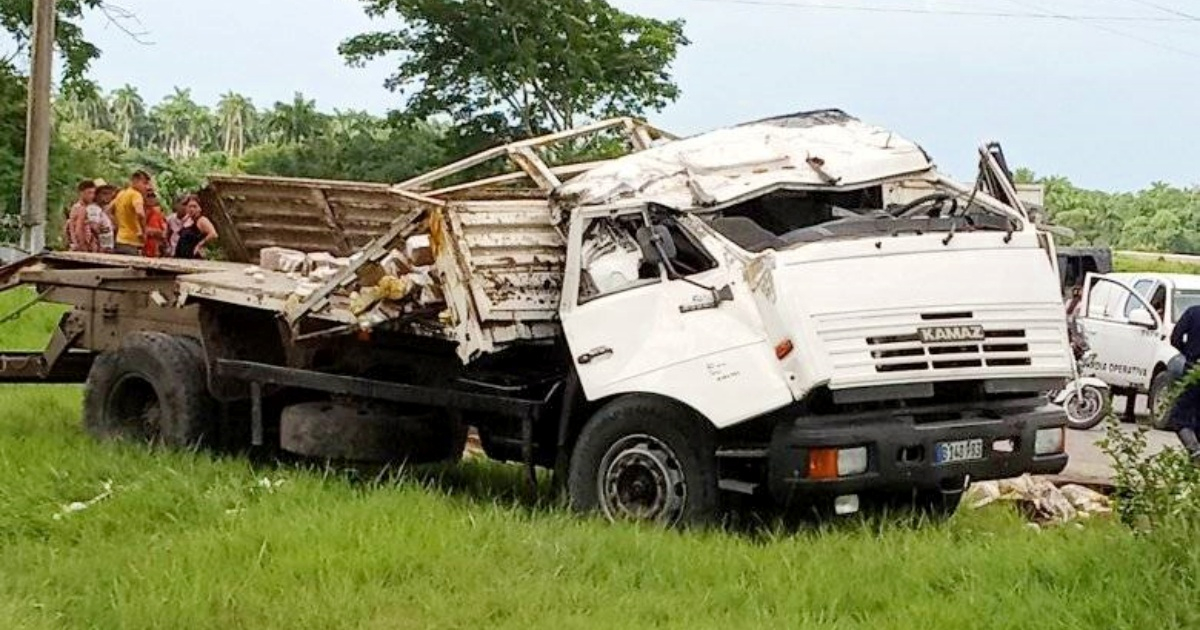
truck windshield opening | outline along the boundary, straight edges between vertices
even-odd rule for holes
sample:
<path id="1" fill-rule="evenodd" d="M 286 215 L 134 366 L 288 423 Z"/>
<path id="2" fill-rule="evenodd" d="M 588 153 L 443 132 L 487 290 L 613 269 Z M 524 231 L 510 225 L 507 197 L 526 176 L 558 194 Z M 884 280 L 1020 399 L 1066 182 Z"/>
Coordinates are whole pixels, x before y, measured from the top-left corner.
<path id="1" fill-rule="evenodd" d="M 727 208 L 705 217 L 713 228 L 747 251 L 758 252 L 768 249 L 783 250 L 809 243 L 833 239 L 849 239 L 903 233 L 990 230 L 1007 231 L 1013 229 L 1009 219 L 978 204 L 969 205 L 949 193 L 934 193 L 903 204 L 885 204 L 882 187 L 876 186 L 850 191 L 777 191 Z"/>

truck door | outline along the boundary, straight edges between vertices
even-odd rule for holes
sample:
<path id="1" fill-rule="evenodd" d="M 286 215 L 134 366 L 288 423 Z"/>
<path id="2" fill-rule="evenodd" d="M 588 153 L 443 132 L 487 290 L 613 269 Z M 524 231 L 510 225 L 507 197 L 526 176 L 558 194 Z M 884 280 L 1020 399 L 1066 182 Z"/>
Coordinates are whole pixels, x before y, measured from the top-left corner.
<path id="1" fill-rule="evenodd" d="M 561 307 L 561 316 L 566 336 L 585 392 L 597 390 L 596 386 L 614 382 L 630 372 L 640 353 L 654 349 L 653 331 L 663 309 L 664 292 L 660 289 L 664 279 L 661 267 L 647 260 L 636 239 L 637 230 L 648 225 L 641 207 L 600 217 L 573 216 L 568 237 L 568 252 Z"/>
<path id="2" fill-rule="evenodd" d="M 589 209 L 572 216 L 560 310 L 561 321 L 583 390 L 590 400 L 628 392 L 646 392 L 659 394 L 687 403 L 719 427 L 786 405 L 793 400 L 773 349 L 766 343 L 757 310 L 746 287 L 730 277 L 729 269 L 713 255 L 710 246 L 683 222 L 650 214 L 650 210 L 640 207 L 614 212 Z M 651 241 L 650 218 L 660 237 L 671 242 L 666 255 L 672 275 Z"/>
<path id="3" fill-rule="evenodd" d="M 1093 356 L 1085 362 L 1085 372 L 1091 372 L 1113 387 L 1130 387 L 1144 391 L 1148 389 L 1160 339 L 1161 319 L 1156 311 L 1141 293 L 1123 282 L 1103 276 L 1088 274 L 1083 305 L 1078 321 L 1087 338 Z M 1143 287 L 1148 293 L 1152 287 Z"/>

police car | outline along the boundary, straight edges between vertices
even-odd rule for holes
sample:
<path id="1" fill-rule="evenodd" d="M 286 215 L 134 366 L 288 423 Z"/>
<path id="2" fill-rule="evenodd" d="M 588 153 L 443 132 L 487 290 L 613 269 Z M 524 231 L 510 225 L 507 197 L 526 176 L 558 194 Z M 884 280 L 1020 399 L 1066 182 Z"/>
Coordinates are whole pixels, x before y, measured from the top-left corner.
<path id="1" fill-rule="evenodd" d="M 1134 273 L 1101 274 L 1089 274 L 1085 283 L 1085 293 L 1076 313 L 1077 323 L 1085 335 L 1090 351 L 1089 356 L 1079 368 L 1082 373 L 1094 376 L 1108 384 L 1114 394 L 1127 396 L 1148 395 L 1147 405 L 1157 426 L 1165 417 L 1165 393 L 1172 379 L 1167 369 L 1168 363 L 1180 353 L 1170 345 L 1170 335 L 1176 322 L 1189 307 L 1200 304 L 1200 276 L 1184 274 Z"/>

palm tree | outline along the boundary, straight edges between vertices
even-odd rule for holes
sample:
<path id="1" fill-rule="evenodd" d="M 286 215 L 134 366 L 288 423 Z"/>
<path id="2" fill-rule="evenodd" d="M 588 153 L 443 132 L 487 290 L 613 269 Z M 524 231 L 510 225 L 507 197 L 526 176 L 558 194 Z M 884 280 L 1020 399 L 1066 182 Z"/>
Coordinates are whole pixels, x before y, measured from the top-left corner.
<path id="1" fill-rule="evenodd" d="M 306 99 L 302 93 L 296 92 L 291 103 L 276 102 L 269 119 L 268 126 L 271 132 L 284 142 L 300 142 L 311 138 L 319 134 L 326 122 L 324 116 L 317 111 L 315 101 Z"/>
<path id="2" fill-rule="evenodd" d="M 232 157 L 238 157 L 244 152 L 256 112 L 252 102 L 244 96 L 230 91 L 222 96 L 217 108 L 217 112 L 222 138 L 222 146 L 225 153 Z"/>
<path id="3" fill-rule="evenodd" d="M 61 101 L 62 111 L 72 119 L 84 124 L 93 129 L 106 129 L 111 119 L 108 104 L 98 90 L 93 89 L 80 93 L 75 93 L 65 97 Z"/>
<path id="4" fill-rule="evenodd" d="M 112 113 L 114 130 L 120 138 L 124 146 L 129 147 L 139 146 L 147 123 L 145 103 L 135 87 L 127 84 L 113 92 L 110 102 L 110 109 Z"/>
<path id="5" fill-rule="evenodd" d="M 343 138 L 352 138 L 358 136 L 367 136 L 377 138 L 384 134 L 386 129 L 380 119 L 364 111 L 354 110 L 335 110 L 329 121 L 329 131 L 335 136 Z"/>
<path id="6" fill-rule="evenodd" d="M 178 159 L 196 156 L 212 144 L 214 123 L 210 112 L 192 100 L 190 89 L 184 89 L 176 87 L 174 93 L 163 99 L 161 103 L 153 108 L 151 115 L 156 127 L 156 142 L 173 158 Z"/>

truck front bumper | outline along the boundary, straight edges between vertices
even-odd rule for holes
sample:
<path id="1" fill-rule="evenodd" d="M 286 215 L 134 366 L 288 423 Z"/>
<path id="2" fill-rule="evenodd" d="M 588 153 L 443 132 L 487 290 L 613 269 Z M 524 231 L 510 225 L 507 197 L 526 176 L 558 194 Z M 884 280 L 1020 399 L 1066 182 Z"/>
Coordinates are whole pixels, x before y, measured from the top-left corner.
<path id="1" fill-rule="evenodd" d="M 874 412 L 802 418 L 778 424 L 772 437 L 768 458 L 769 485 L 774 500 L 786 503 L 796 498 L 811 499 L 823 496 L 921 489 L 961 490 L 965 477 L 973 481 L 1014 477 L 1027 473 L 1054 474 L 1063 471 L 1068 460 L 1065 451 L 1041 454 L 1036 452 L 1038 430 L 1065 431 L 1065 416 L 1060 408 L 1050 405 L 1016 407 L 1012 403 L 986 406 L 968 411 L 939 415 L 937 408 L 881 410 Z M 814 478 L 809 459 L 816 449 L 849 449 L 858 447 L 867 448 L 866 471 L 829 478 Z M 940 464 L 935 461 L 939 443 L 982 440 L 982 458 Z M 920 421 L 932 417 L 941 419 L 934 421 Z M 1060 441 L 1065 447 L 1065 434 Z"/>

